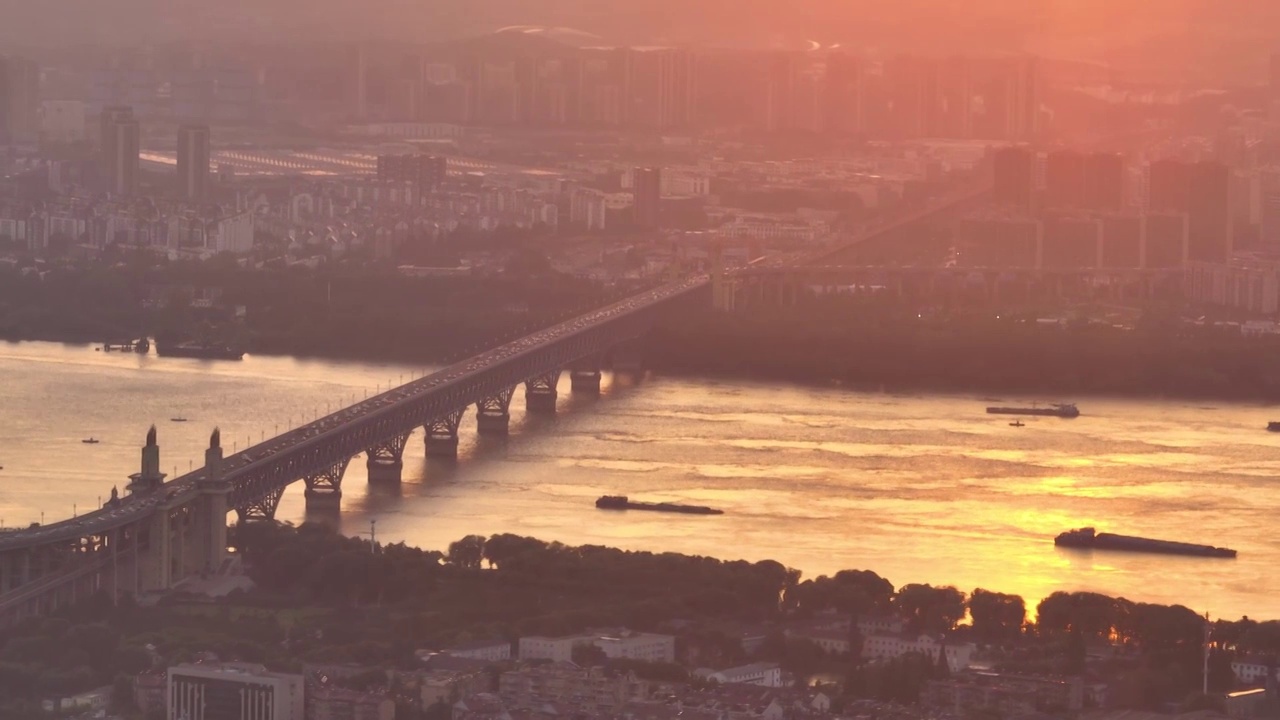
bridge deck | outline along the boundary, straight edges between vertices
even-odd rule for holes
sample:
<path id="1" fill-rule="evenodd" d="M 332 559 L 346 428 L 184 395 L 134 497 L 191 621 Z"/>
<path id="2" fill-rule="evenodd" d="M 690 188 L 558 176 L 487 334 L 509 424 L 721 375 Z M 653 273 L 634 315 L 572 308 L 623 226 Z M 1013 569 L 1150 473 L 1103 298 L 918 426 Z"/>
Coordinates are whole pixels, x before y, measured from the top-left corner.
<path id="1" fill-rule="evenodd" d="M 495 379 L 495 371 L 517 363 L 550 346 L 565 343 L 643 311 L 649 310 L 708 285 L 709 277 L 702 275 L 653 289 L 500 346 L 364 400 L 224 458 L 221 467 L 222 478 L 232 484 L 233 500 L 240 482 L 267 465 L 285 466 L 290 455 L 331 443 L 351 427 L 388 417 L 409 403 L 421 404 L 434 398 L 443 401 L 437 404 L 460 410 L 488 396 L 493 386 L 518 384 L 528 377 L 513 381 L 508 377 Z M 206 476 L 206 468 L 202 467 L 166 482 L 158 492 L 141 497 L 126 497 L 118 504 L 52 524 L 0 533 L 0 551 L 73 540 L 109 531 L 145 518 L 159 505 L 187 500 L 195 494 L 198 481 Z M 351 443 L 340 443 L 339 454 L 348 452 Z M 346 458 L 367 449 L 367 445 L 348 453 Z M 290 483 L 303 476 L 288 478 Z"/>
<path id="2" fill-rule="evenodd" d="M 601 350 L 613 336 L 606 331 L 710 284 L 708 275 L 700 275 L 642 293 L 495 348 L 345 408 L 224 458 L 221 467 L 222 478 L 232 484 L 230 507 L 238 507 L 250 495 L 268 486 L 281 487 L 364 451 L 387 438 L 483 400 L 524 381 Z M 142 496 L 124 498 L 120 503 L 52 524 L 0 533 L 0 551 L 64 542 L 109 531 L 145 519 L 159 506 L 189 501 L 197 491 L 197 482 L 207 475 L 203 467 L 168 481 L 159 491 Z M 751 264 L 753 270 L 817 263 L 852 246 L 977 197 L 990 189 L 983 183 L 949 195 L 905 215 L 871 225 L 853 237 L 815 252 L 798 253 Z"/>

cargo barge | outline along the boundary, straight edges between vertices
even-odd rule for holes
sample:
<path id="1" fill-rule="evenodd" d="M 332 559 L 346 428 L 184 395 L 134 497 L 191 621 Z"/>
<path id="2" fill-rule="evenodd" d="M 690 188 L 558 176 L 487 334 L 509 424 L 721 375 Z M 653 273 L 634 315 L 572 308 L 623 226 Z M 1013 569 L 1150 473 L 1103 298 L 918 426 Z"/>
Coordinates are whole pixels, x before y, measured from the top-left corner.
<path id="1" fill-rule="evenodd" d="M 689 514 L 708 515 L 721 515 L 724 511 L 703 506 L 698 506 L 669 503 L 655 503 L 633 502 L 626 496 L 602 496 L 596 502 L 597 509 L 616 510 L 640 510 Z"/>
<path id="2" fill-rule="evenodd" d="M 988 414 L 1003 414 L 1058 417 L 1065 418 L 1076 418 L 1081 414 L 1075 404 L 1055 404 L 1047 407 L 1011 407 L 993 406 L 985 408 Z"/>
<path id="3" fill-rule="evenodd" d="M 1055 538 L 1055 545 L 1060 547 L 1178 555 L 1220 558 L 1237 558 L 1237 551 L 1232 549 L 1196 544 L 1096 532 L 1094 528 L 1082 528 L 1062 533 Z"/>
<path id="4" fill-rule="evenodd" d="M 244 350 L 230 345 L 195 343 L 180 343 L 176 344 L 162 343 L 157 343 L 156 347 L 158 355 L 162 357 L 233 360 L 243 360 Z"/>

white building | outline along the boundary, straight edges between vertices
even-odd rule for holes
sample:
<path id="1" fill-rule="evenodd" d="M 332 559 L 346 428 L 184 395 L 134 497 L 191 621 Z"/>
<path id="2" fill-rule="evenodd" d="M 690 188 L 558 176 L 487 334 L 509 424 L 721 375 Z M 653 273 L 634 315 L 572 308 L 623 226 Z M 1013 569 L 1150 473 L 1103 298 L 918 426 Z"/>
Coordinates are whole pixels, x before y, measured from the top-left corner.
<path id="1" fill-rule="evenodd" d="M 445 651 L 448 656 L 495 662 L 511 659 L 511 643 L 504 640 L 483 640 L 458 645 Z"/>
<path id="2" fill-rule="evenodd" d="M 169 668 L 167 672 L 166 720 L 304 720 L 304 683 L 303 676 L 268 672 L 262 665 L 235 663 L 179 665 Z"/>
<path id="3" fill-rule="evenodd" d="M 573 648 L 581 644 L 589 643 L 590 639 L 582 636 L 564 636 L 558 637 L 536 636 L 520 637 L 518 647 L 519 660 L 543 659 L 559 662 L 571 662 Z"/>
<path id="4" fill-rule="evenodd" d="M 722 684 L 747 684 L 768 687 L 781 687 L 783 683 L 781 668 L 777 663 L 762 662 L 716 671 L 704 669 L 698 670 L 697 674 L 705 679 Z"/>
<path id="5" fill-rule="evenodd" d="M 254 214 L 250 212 L 243 212 L 218 219 L 211 223 L 206 238 L 206 249 L 215 253 L 228 252 L 235 254 L 243 254 L 251 251 L 253 247 L 255 229 Z"/>
<path id="6" fill-rule="evenodd" d="M 1232 661 L 1231 667 L 1238 681 L 1245 685 L 1264 684 L 1271 666 L 1260 658 L 1245 656 Z"/>
<path id="7" fill-rule="evenodd" d="M 747 239 L 769 241 L 813 242 L 826 233 L 826 224 L 819 222 L 809 222 L 760 216 L 740 216 L 718 228 L 716 232 L 723 237 L 738 239 Z"/>
<path id="8" fill-rule="evenodd" d="M 81 142 L 87 139 L 86 126 L 86 107 L 84 102 L 73 100 L 51 100 L 42 102 L 40 124 L 41 139 L 45 142 L 55 144 L 68 144 Z"/>
<path id="9" fill-rule="evenodd" d="M 862 658 L 872 660 L 879 660 L 896 658 L 909 653 L 918 653 L 937 663 L 939 652 L 945 652 L 946 661 L 951 671 L 954 672 L 968 668 L 971 657 L 976 648 L 973 643 L 946 644 L 931 636 L 925 635 L 914 637 L 895 635 L 868 635 L 863 638 Z"/>
<path id="10" fill-rule="evenodd" d="M 624 631 L 619 633 L 602 635 L 593 639 L 591 643 L 600 648 L 609 659 L 625 659 L 649 662 L 664 662 L 671 663 L 675 661 L 675 636 Z"/>

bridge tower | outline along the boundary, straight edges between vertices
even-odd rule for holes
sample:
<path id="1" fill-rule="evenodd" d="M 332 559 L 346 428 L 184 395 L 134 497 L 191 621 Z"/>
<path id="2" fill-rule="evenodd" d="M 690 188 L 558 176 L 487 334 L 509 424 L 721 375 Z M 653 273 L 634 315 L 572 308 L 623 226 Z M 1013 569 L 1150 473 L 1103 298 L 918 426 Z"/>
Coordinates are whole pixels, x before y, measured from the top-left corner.
<path id="1" fill-rule="evenodd" d="M 132 495 L 144 494 L 156 490 L 163 484 L 166 474 L 159 471 L 159 449 L 157 443 L 157 428 L 152 424 L 146 437 L 146 443 L 141 452 L 141 465 L 140 472 L 130 475 L 130 482 L 127 488 L 128 493 Z"/>
<path id="2" fill-rule="evenodd" d="M 716 241 L 711 248 L 711 271 L 712 301 L 714 310 L 730 310 L 730 303 L 726 301 L 727 282 L 725 277 L 723 261 L 723 249 L 720 243 Z"/>
<path id="3" fill-rule="evenodd" d="M 222 473 L 223 452 L 220 443 L 220 430 L 215 427 L 210 438 L 210 444 L 205 453 L 205 474 L 196 482 L 200 494 L 196 513 L 197 533 L 196 541 L 198 570 L 212 573 L 218 570 L 226 556 L 228 500 L 231 485 L 225 479 Z"/>
<path id="4" fill-rule="evenodd" d="M 134 587 L 135 593 L 165 590 L 172 586 L 173 572 L 171 514 L 169 504 L 160 501 L 148 520 L 144 521 L 134 536 Z M 146 443 L 142 449 L 140 472 L 131 475 L 127 490 L 130 496 L 142 496 L 154 494 L 163 486 L 165 474 L 159 471 L 159 451 L 156 428 L 152 424 L 146 437 Z"/>

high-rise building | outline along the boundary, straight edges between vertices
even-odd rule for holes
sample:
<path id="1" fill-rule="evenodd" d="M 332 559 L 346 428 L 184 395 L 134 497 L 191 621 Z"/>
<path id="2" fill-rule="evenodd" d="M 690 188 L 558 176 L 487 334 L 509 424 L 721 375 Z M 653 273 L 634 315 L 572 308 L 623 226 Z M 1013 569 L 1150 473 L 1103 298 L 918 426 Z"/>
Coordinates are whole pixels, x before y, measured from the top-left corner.
<path id="1" fill-rule="evenodd" d="M 862 132 L 865 128 L 863 112 L 864 94 L 864 69 L 862 59 L 847 53 L 832 53 L 827 57 L 824 78 L 824 114 L 823 131 L 833 134 L 856 133 Z"/>
<path id="2" fill-rule="evenodd" d="M 303 676 L 268 672 L 264 666 L 239 663 L 193 664 L 170 667 L 167 672 L 167 711 L 165 717 L 174 720 L 303 720 L 305 708 Z"/>
<path id="3" fill-rule="evenodd" d="M 993 158 L 993 195 L 997 203 L 1027 209 L 1031 208 L 1035 179 L 1036 155 L 1027 147 L 1005 147 L 995 151 Z"/>
<path id="4" fill-rule="evenodd" d="M 686 127 L 692 124 L 692 114 L 696 84 L 696 63 L 694 55 L 689 50 L 664 47 L 628 49 L 626 53 L 627 89 L 627 111 L 629 124 L 639 127 L 659 129 Z"/>
<path id="5" fill-rule="evenodd" d="M 1194 261 L 1224 262 L 1231 256 L 1233 244 L 1233 224 L 1231 195 L 1232 181 L 1230 168 L 1222 163 L 1208 161 L 1188 163 L 1177 160 L 1158 160 L 1149 165 L 1148 206 L 1151 212 L 1185 214 L 1187 218 L 1187 257 Z"/>
<path id="6" fill-rule="evenodd" d="M 180 192 L 185 199 L 192 201 L 203 201 L 207 195 L 210 171 L 210 131 L 207 125 L 183 125 L 178 130 L 177 165 Z"/>
<path id="7" fill-rule="evenodd" d="M 1261 244 L 1263 250 L 1275 253 L 1280 253 L 1280 166 L 1263 169 L 1260 179 L 1260 193 L 1261 197 L 1260 218 Z"/>
<path id="8" fill-rule="evenodd" d="M 1184 213 L 1188 210 L 1190 199 L 1190 164 L 1174 159 L 1164 159 L 1151 162 L 1148 167 L 1147 192 L 1147 209 L 1152 212 L 1165 213 L 1169 212 Z"/>
<path id="9" fill-rule="evenodd" d="M 1269 88 L 1272 101 L 1280 101 L 1280 53 L 1274 53 L 1270 56 L 1269 71 Z"/>
<path id="10" fill-rule="evenodd" d="M 1039 132 L 1039 108 L 1040 96 L 1039 63 L 1036 57 L 1022 57 L 1011 60 L 1007 69 L 1008 94 L 1005 99 L 1006 126 L 1007 140 L 1030 140 Z"/>
<path id="11" fill-rule="evenodd" d="M 1085 172 L 1086 182 L 1084 190 L 1084 205 L 1090 209 L 1114 211 L 1123 208 L 1125 203 L 1126 168 L 1124 157 L 1117 153 L 1098 152 L 1085 156 Z"/>
<path id="12" fill-rule="evenodd" d="M 1067 150 L 1048 152 L 1045 165 L 1045 188 L 1044 205 L 1049 208 L 1076 208 L 1113 211 L 1123 207 L 1125 176 L 1124 161 L 1122 155 L 1107 153 L 1083 153 Z"/>
<path id="13" fill-rule="evenodd" d="M 1232 174 L 1229 167 L 1221 163 L 1205 161 L 1195 164 L 1192 168 L 1190 182 L 1190 205 L 1188 209 L 1189 257 L 1193 261 L 1226 262 L 1232 254 L 1234 222 L 1232 211 Z"/>
<path id="14" fill-rule="evenodd" d="M 891 121 L 889 126 L 896 135 L 907 138 L 936 137 L 940 124 L 941 106 L 939 90 L 940 72 L 940 62 L 933 58 L 904 56 L 891 59 L 885 63 L 884 70 Z"/>
<path id="15" fill-rule="evenodd" d="M 0 56 L 0 142 L 30 141 L 35 139 L 38 130 L 39 116 L 39 67 L 28 59 L 16 56 Z"/>
<path id="16" fill-rule="evenodd" d="M 661 198 L 661 171 L 657 168 L 634 168 L 632 180 L 634 221 L 637 227 L 648 229 L 658 229 L 661 224 L 660 206 Z"/>
<path id="17" fill-rule="evenodd" d="M 351 66 L 349 70 L 350 74 L 348 90 L 350 106 L 349 111 L 359 120 L 365 120 L 368 115 L 368 73 L 366 51 L 363 45 L 356 45 L 350 52 Z"/>
<path id="18" fill-rule="evenodd" d="M 114 106 L 103 109 L 100 121 L 100 156 L 102 175 L 105 187 L 108 191 L 118 195 L 130 195 L 136 192 L 139 172 L 140 126 L 130 107 Z"/>
<path id="19" fill-rule="evenodd" d="M 974 94 L 982 98 L 980 112 L 971 118 L 974 136 L 988 140 L 1025 141 L 1033 139 L 1039 130 L 1040 79 L 1038 61 L 1033 57 L 1008 58 L 975 60 L 970 62 L 970 82 Z"/>
<path id="20" fill-rule="evenodd" d="M 767 131 L 783 131 L 793 129 L 797 79 L 800 71 L 801 54 L 789 51 L 777 51 L 771 55 L 768 61 L 765 81 L 762 126 Z"/>
<path id="21" fill-rule="evenodd" d="M 1047 153 L 1045 168 L 1045 188 L 1044 205 L 1048 208 L 1079 208 L 1084 206 L 1087 181 L 1085 154 L 1070 150 L 1060 150 Z"/>

